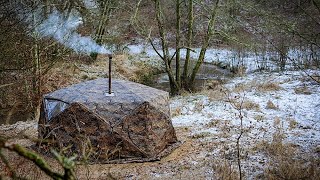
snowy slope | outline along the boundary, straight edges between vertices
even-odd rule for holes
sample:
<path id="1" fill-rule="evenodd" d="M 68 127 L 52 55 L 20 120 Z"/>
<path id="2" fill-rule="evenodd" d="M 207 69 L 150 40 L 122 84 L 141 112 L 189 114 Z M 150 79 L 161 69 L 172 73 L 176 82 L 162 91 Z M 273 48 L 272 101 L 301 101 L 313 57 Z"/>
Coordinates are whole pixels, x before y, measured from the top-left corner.
<path id="1" fill-rule="evenodd" d="M 216 147 L 211 153 L 212 156 L 217 157 L 227 153 L 232 154 L 231 150 L 224 151 L 226 145 L 230 149 L 235 149 L 235 142 L 240 133 L 240 123 L 239 112 L 234 105 L 243 102 L 242 110 L 243 120 L 243 128 L 245 132 L 240 141 L 242 151 L 246 156 L 243 161 L 245 170 L 249 173 L 248 177 L 252 178 L 263 171 L 268 160 L 263 152 L 254 149 L 263 143 L 270 144 L 280 139 L 281 143 L 291 145 L 298 148 L 301 153 L 317 156 L 316 150 L 320 145 L 320 85 L 309 80 L 305 77 L 305 73 L 296 71 L 288 71 L 284 73 L 259 73 L 250 74 L 245 77 L 236 78 L 224 85 L 216 92 L 223 91 L 225 96 L 220 99 L 215 99 L 210 97 L 207 92 L 191 95 L 173 98 L 171 105 L 172 112 L 178 114 L 172 118 L 174 127 L 187 127 L 191 129 L 190 136 L 197 137 L 201 137 L 203 141 L 221 143 L 221 147 Z M 320 73 L 315 71 L 308 71 L 309 74 Z M 274 106 L 267 105 L 269 100 Z"/>

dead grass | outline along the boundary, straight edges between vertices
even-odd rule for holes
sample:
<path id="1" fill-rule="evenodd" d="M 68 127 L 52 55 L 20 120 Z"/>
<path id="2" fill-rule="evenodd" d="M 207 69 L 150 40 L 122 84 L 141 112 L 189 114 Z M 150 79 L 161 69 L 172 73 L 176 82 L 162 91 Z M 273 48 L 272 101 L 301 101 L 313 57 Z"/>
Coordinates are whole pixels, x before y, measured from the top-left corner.
<path id="1" fill-rule="evenodd" d="M 312 75 L 311 76 L 313 81 L 314 81 L 319 84 L 320 84 L 320 74 L 314 74 Z"/>
<path id="2" fill-rule="evenodd" d="M 239 102 L 235 100 L 230 100 L 234 102 L 231 103 L 236 107 L 234 108 L 241 109 L 239 108 L 249 110 L 260 111 L 260 105 L 252 101 L 248 100 L 244 100 L 243 102 Z"/>
<path id="3" fill-rule="evenodd" d="M 199 101 L 195 103 L 195 106 L 194 111 L 197 112 L 201 112 L 204 108 L 205 106 L 203 101 Z"/>
<path id="4" fill-rule="evenodd" d="M 211 119 L 209 123 L 207 125 L 208 128 L 217 127 L 221 124 L 222 120 L 223 121 L 225 120 L 217 119 Z"/>
<path id="5" fill-rule="evenodd" d="M 262 115 L 255 115 L 254 118 L 257 122 L 260 122 L 265 120 L 265 117 Z"/>
<path id="6" fill-rule="evenodd" d="M 209 132 L 200 132 L 202 133 L 195 134 L 190 137 L 193 139 L 200 139 L 208 137 L 210 137 L 211 133 Z"/>
<path id="7" fill-rule="evenodd" d="M 294 90 L 296 94 L 300 94 L 309 95 L 313 93 L 310 91 L 310 90 L 307 86 L 304 86 L 300 87 L 296 87 Z"/>
<path id="8" fill-rule="evenodd" d="M 69 86 L 70 85 L 81 82 L 83 80 L 80 76 L 81 71 L 78 66 L 74 63 L 68 62 L 58 62 L 45 76 L 45 81 L 46 83 L 42 91 L 45 93 L 51 92 L 58 89 Z"/>
<path id="9" fill-rule="evenodd" d="M 116 55 L 113 57 L 112 64 L 112 76 L 115 78 L 128 80 L 145 84 L 149 84 L 153 81 L 152 76 L 154 74 L 158 72 L 159 70 L 155 68 L 153 68 L 145 63 L 141 61 L 132 61 L 130 56 L 126 54 L 122 54 L 120 55 Z M 84 69 L 90 69 L 90 73 L 84 74 L 91 78 L 93 75 L 102 73 L 105 77 L 107 75 L 109 63 L 108 65 L 108 57 L 105 55 L 98 55 L 97 61 L 92 64 L 91 64 Z M 94 74 L 91 73 L 96 73 Z"/>
<path id="10" fill-rule="evenodd" d="M 278 83 L 270 82 L 265 82 L 267 83 L 260 84 L 257 86 L 257 90 L 261 92 L 276 91 L 278 91 L 282 89 Z"/>
<path id="11" fill-rule="evenodd" d="M 270 99 L 267 103 L 266 108 L 269 109 L 277 110 L 280 108 L 274 104 Z"/>
<path id="12" fill-rule="evenodd" d="M 222 86 L 223 82 L 220 80 L 210 80 L 206 82 L 205 86 L 206 86 L 208 90 L 220 90 Z"/>
<path id="13" fill-rule="evenodd" d="M 263 178 L 266 179 L 276 180 L 281 179 L 291 179 L 295 180 L 302 179 L 319 179 L 320 175 L 320 158 L 316 159 L 305 154 L 302 154 L 299 150 L 299 146 L 292 144 L 283 142 L 285 135 L 283 131 L 282 125 L 278 117 L 274 122 L 274 127 L 276 128 L 276 132 L 273 134 L 273 138 L 271 142 L 264 141 L 264 140 L 256 144 L 255 148 L 266 152 L 268 159 L 268 163 L 264 169 Z"/>
<path id="14" fill-rule="evenodd" d="M 238 66 L 236 67 L 232 67 L 230 70 L 231 72 L 235 74 L 235 76 L 237 76 L 241 77 L 245 75 L 246 73 L 246 69 L 248 69 L 244 66 Z"/>
<path id="15" fill-rule="evenodd" d="M 239 174 L 236 169 L 231 163 L 226 160 L 222 161 L 218 161 L 214 162 L 213 168 L 214 174 L 215 179 L 224 180 L 232 180 L 237 179 L 239 178 Z"/>
<path id="16" fill-rule="evenodd" d="M 260 107 L 259 104 L 256 103 L 252 101 L 247 100 L 249 101 L 244 101 L 242 105 L 242 106 L 244 109 L 251 110 L 260 111 Z"/>
<path id="17" fill-rule="evenodd" d="M 284 141 L 285 136 L 282 131 L 277 131 L 277 132 L 273 134 L 273 138 L 271 143 L 269 144 L 267 144 L 266 149 L 269 155 L 274 156 L 279 156 L 284 155 L 289 153 L 293 154 L 295 151 L 295 149 L 287 145 L 283 144 L 283 139 Z"/>
<path id="18" fill-rule="evenodd" d="M 274 180 L 282 179 L 299 180 L 303 179 L 314 180 L 319 180 L 320 174 L 319 164 L 319 160 L 316 160 L 312 159 L 307 162 L 304 161 L 306 160 L 302 160 L 291 157 L 287 155 L 287 157 L 283 156 L 279 157 L 278 158 L 277 160 L 273 161 L 272 166 L 270 163 L 269 166 L 265 171 L 265 176 L 267 179 Z"/>
<path id="19" fill-rule="evenodd" d="M 297 128 L 298 122 L 294 119 L 292 118 L 288 118 L 287 120 L 289 123 L 289 130 L 291 130 Z"/>
<path id="20" fill-rule="evenodd" d="M 246 83 L 236 84 L 234 88 L 233 87 L 232 92 L 236 93 L 240 93 L 248 91 L 254 87 L 256 83 L 254 82 L 250 83 Z"/>
<path id="21" fill-rule="evenodd" d="M 320 84 L 320 74 L 318 73 L 312 73 L 314 74 L 310 74 L 310 78 L 309 76 L 303 76 L 301 79 L 302 82 L 311 82 L 315 83 Z"/>
<path id="22" fill-rule="evenodd" d="M 136 67 L 139 67 L 139 69 L 134 70 L 129 78 L 132 81 L 140 83 L 147 85 L 152 85 L 154 82 L 154 75 L 156 75 L 160 73 L 160 70 L 152 67 L 148 65 L 143 62 L 134 62 L 132 65 Z"/>
<path id="23" fill-rule="evenodd" d="M 281 121 L 279 117 L 275 117 L 273 126 L 276 128 L 279 126 L 280 126 Z"/>
<path id="24" fill-rule="evenodd" d="M 232 91 L 236 93 L 246 92 L 247 91 L 252 91 L 250 90 L 254 89 L 259 92 L 265 92 L 274 91 L 278 91 L 284 89 L 278 84 L 280 83 L 272 82 L 263 82 L 265 83 L 258 82 L 255 80 L 254 80 L 249 83 L 245 83 L 237 84 Z"/>
<path id="25" fill-rule="evenodd" d="M 182 114 L 182 107 L 177 107 L 173 109 L 171 109 L 171 116 L 173 117 L 178 116 Z"/>
<path id="26" fill-rule="evenodd" d="M 225 94 L 222 89 L 217 89 L 213 90 L 203 90 L 202 89 L 201 94 L 207 95 L 205 96 L 208 96 L 209 100 L 212 101 L 220 101 L 224 100 L 226 95 Z"/>
<path id="27" fill-rule="evenodd" d="M 319 179 L 320 175 L 320 167 L 319 165 L 320 159 L 316 159 L 313 157 L 309 157 L 306 155 L 300 155 L 296 146 L 292 144 L 283 144 L 282 141 L 274 141 L 267 146 L 267 151 L 269 154 L 270 162 L 265 169 L 264 176 L 268 179 L 274 180 L 281 179 L 290 179 L 294 180 L 303 179 L 309 179 L 314 180 Z"/>

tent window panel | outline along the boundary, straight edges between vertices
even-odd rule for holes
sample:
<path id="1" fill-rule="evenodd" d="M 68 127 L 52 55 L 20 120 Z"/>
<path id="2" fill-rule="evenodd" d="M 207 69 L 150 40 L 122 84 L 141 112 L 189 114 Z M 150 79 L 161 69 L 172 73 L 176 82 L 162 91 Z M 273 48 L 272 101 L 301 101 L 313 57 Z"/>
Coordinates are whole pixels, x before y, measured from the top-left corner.
<path id="1" fill-rule="evenodd" d="M 61 113 L 62 112 L 67 108 L 68 108 L 69 104 L 66 103 L 61 101 L 48 99 L 45 99 L 46 115 L 49 122 L 53 117 L 54 117 Z"/>

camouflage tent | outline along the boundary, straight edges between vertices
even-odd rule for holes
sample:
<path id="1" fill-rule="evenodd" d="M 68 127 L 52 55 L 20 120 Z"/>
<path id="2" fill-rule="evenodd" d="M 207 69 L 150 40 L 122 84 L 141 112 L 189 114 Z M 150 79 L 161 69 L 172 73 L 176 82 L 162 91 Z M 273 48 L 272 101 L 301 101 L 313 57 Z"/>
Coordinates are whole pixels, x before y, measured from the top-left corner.
<path id="1" fill-rule="evenodd" d="M 39 136 L 45 143 L 40 144 L 43 150 L 53 147 L 59 150 L 64 149 L 67 155 L 71 155 L 75 153 L 80 157 L 86 156 L 92 161 L 105 163 L 122 162 L 137 162 L 156 160 L 170 152 L 177 144 L 177 140 L 170 116 L 170 111 L 168 101 L 169 97 L 167 92 L 132 82 L 120 80 L 115 80 L 111 83 L 115 95 L 111 96 L 105 94 L 108 87 L 107 79 L 97 79 L 68 87 L 45 95 L 43 99 L 43 103 L 39 123 Z"/>

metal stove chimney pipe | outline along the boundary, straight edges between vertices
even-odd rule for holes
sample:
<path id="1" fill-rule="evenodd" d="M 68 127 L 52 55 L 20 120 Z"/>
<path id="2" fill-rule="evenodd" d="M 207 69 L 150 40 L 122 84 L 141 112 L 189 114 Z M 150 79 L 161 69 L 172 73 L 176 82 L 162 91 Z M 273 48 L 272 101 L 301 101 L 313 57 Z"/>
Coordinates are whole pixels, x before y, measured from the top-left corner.
<path id="1" fill-rule="evenodd" d="M 112 54 L 109 54 L 109 88 L 108 92 L 110 96 L 112 93 L 112 86 L 111 88 L 112 84 L 111 86 L 112 82 L 111 77 L 112 79 L 111 75 L 112 69 L 111 70 L 112 60 Z"/>

